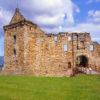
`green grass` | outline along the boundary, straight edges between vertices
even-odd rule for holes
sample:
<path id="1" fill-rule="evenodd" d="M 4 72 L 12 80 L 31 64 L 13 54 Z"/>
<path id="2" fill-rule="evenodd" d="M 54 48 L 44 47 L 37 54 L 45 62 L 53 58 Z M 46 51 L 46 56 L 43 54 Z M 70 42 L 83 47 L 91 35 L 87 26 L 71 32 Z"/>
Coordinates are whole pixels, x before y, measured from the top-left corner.
<path id="1" fill-rule="evenodd" d="M 40 77 L 36 78 L 38 77 L 19 76 L 0 76 L 0 100 L 100 100 L 100 76 L 98 75 L 83 75 L 79 76 L 70 78 L 62 77 L 64 78 L 56 78 Z"/>

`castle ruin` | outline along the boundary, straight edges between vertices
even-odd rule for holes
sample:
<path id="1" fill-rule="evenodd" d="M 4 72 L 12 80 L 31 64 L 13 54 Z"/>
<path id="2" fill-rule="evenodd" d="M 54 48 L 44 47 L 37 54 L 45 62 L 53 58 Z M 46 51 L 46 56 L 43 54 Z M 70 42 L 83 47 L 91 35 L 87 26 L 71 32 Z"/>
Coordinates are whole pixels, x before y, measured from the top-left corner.
<path id="1" fill-rule="evenodd" d="M 13 17 L 9 24 L 9 25 L 4 26 L 4 69 L 4 73 L 11 74 L 21 74 L 39 76 L 67 76 L 67 72 L 69 68 L 84 67 L 90 67 L 95 70 L 100 71 L 100 45 L 97 43 L 92 41 L 91 38 L 90 33 L 76 33 L 61 32 L 57 34 L 52 34 L 54 33 L 48 34 L 41 30 L 39 26 L 28 20 L 21 14 L 18 8 L 17 8 Z"/>

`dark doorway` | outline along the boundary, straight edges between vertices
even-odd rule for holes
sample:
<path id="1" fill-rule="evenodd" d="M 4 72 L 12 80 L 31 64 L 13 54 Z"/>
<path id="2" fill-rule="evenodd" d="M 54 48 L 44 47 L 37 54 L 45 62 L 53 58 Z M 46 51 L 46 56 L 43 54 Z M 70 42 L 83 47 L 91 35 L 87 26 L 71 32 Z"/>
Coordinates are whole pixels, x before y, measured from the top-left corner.
<path id="1" fill-rule="evenodd" d="M 80 56 L 78 56 L 77 59 L 76 65 L 79 67 L 88 67 L 88 58 L 86 56 L 82 55 Z"/>
<path id="2" fill-rule="evenodd" d="M 71 68 L 71 62 L 68 62 L 68 68 Z"/>

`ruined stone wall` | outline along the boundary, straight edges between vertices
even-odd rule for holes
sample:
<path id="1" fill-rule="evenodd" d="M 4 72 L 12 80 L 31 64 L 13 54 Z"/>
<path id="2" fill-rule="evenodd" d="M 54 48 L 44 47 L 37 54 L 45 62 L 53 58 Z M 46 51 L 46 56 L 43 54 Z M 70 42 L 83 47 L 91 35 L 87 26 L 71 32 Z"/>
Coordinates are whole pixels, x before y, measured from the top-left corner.
<path id="1" fill-rule="evenodd" d="M 76 51 L 75 55 L 76 53 L 75 58 L 76 60 L 77 58 L 77 57 L 82 55 L 87 57 L 88 61 L 88 66 L 92 63 L 92 59 L 91 61 L 92 55 L 91 56 L 92 52 L 90 50 L 90 46 L 92 43 L 91 38 L 89 33 L 79 33 L 78 36 L 78 49 L 74 49 L 76 50 L 75 53 Z M 77 44 L 77 43 L 76 42 L 76 44 Z M 76 46 L 76 45 L 75 44 L 75 46 Z"/>
<path id="2" fill-rule="evenodd" d="M 93 61 L 94 66 L 93 64 L 94 67 L 93 68 L 98 71 L 100 71 L 100 44 L 99 44 L 95 42 L 93 43 L 94 45 L 94 51 L 92 52 L 92 56 L 94 63 Z"/>
<path id="3" fill-rule="evenodd" d="M 76 67 L 76 60 L 78 56 L 83 55 L 87 57 L 89 61 L 89 66 L 93 63 L 92 60 L 92 53 L 89 48 L 89 46 L 90 46 L 92 42 L 89 34 L 85 33 L 79 33 L 81 34 L 74 33 L 78 35 L 78 40 L 77 42 L 77 38 L 74 37 L 73 43 L 73 47 L 74 51 L 72 51 L 72 40 L 67 39 L 70 37 L 72 37 L 72 33 L 61 33 L 56 35 L 54 34 L 49 34 L 42 37 L 39 36 L 38 39 L 36 36 L 36 56 L 35 61 L 36 65 L 33 67 L 35 67 L 34 71 L 37 76 L 41 75 L 52 76 L 66 76 L 67 74 L 68 67 L 68 63 L 71 62 L 71 67 L 73 67 L 73 60 L 74 62 L 74 67 Z M 85 39 L 83 45 L 81 43 L 81 38 Z M 67 45 L 67 51 L 64 51 L 64 45 Z M 73 57 L 72 52 L 74 52 L 74 60 Z M 56 36 L 56 41 L 55 39 Z"/>
<path id="4" fill-rule="evenodd" d="M 68 65 L 68 60 L 69 56 L 67 56 L 67 52 L 65 50 L 64 52 L 64 47 L 62 47 L 66 44 L 67 46 L 67 41 L 66 34 L 64 34 L 64 36 L 59 35 L 55 35 L 51 34 L 52 35 L 47 36 L 49 35 L 46 36 L 44 42 L 42 46 L 43 47 L 42 52 L 42 57 L 43 59 L 42 64 L 44 71 L 43 73 L 47 76 L 51 75 L 52 76 L 64 76 L 66 73 Z M 56 41 L 55 39 L 56 36 Z"/>
<path id="5" fill-rule="evenodd" d="M 15 74 L 29 74 L 37 76 L 65 76 L 67 75 L 68 65 L 69 61 L 71 63 L 71 67 L 77 67 L 76 65 L 76 61 L 77 57 L 81 55 L 85 55 L 88 58 L 89 62 L 89 66 L 98 64 L 97 60 L 93 60 L 98 57 L 98 61 L 100 61 L 98 53 L 100 49 L 99 49 L 98 45 L 95 45 L 95 47 L 94 51 L 90 51 L 90 45 L 93 44 L 93 43 L 89 34 L 87 33 L 68 33 L 50 34 L 46 34 L 37 26 L 29 23 L 25 24 L 25 22 L 22 26 L 18 26 L 14 28 L 8 29 L 6 29 L 5 34 L 5 71 L 11 73 L 11 72 Z M 16 43 L 14 43 L 13 38 L 14 35 L 16 35 Z M 14 55 L 14 47 L 16 50 L 16 55 Z M 66 48 L 63 47 L 65 46 Z M 73 42 L 72 40 L 73 38 Z M 73 57 L 74 55 L 74 59 Z"/>
<path id="6" fill-rule="evenodd" d="M 86 33 L 68 33 L 50 34 L 45 34 L 38 26 L 25 22 L 24 24 L 16 26 L 10 27 L 11 28 L 7 27 L 7 28 L 5 31 L 5 72 L 7 72 L 17 74 L 29 74 L 37 76 L 65 76 L 67 75 L 68 65 L 69 61 L 71 63 L 71 67 L 77 67 L 76 65 L 77 61 L 77 57 L 83 55 L 87 57 L 89 62 L 88 63 L 89 67 L 93 67 L 93 70 L 95 66 L 99 66 L 100 57 L 99 54 L 99 46 L 97 45 L 94 46 L 95 49 L 92 51 L 90 51 L 90 45 L 94 43 L 91 40 L 90 34 Z M 16 36 L 16 42 L 14 42 L 14 36 Z M 16 50 L 16 54 L 14 54 L 14 49 Z M 99 67 L 95 69 L 99 70 Z M 65 46 L 66 48 L 63 47 Z"/>
<path id="7" fill-rule="evenodd" d="M 38 76 L 44 76 L 42 75 L 49 76 L 63 76 L 67 74 L 68 64 L 69 60 L 70 62 L 72 61 L 71 58 L 71 53 L 70 53 L 66 51 L 64 51 L 64 45 L 68 45 L 67 33 L 62 35 L 63 34 L 56 35 L 58 36 L 53 35 L 47 36 L 49 35 L 44 35 L 46 34 L 37 28 L 39 27 L 35 28 L 33 26 L 30 30 L 30 26 L 28 27 L 24 26 L 25 33 L 24 34 L 24 61 L 25 65 L 21 68 L 23 68 L 25 75 L 26 73 L 28 74 L 32 74 Z M 57 40 L 55 40 L 55 37 L 57 37 Z"/>

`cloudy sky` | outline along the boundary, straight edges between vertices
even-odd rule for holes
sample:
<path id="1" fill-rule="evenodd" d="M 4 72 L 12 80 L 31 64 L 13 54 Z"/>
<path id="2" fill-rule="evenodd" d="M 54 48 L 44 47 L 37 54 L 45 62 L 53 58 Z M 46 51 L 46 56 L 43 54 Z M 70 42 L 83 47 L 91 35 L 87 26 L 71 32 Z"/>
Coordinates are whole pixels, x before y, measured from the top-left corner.
<path id="1" fill-rule="evenodd" d="M 56 33 L 60 31 L 75 32 L 90 32 L 93 40 L 96 41 L 98 41 L 100 44 L 100 0 L 18 0 L 18 5 L 23 15 L 28 19 L 36 23 L 45 31 L 49 33 L 52 32 Z M 3 53 L 4 47 L 4 35 L 3 31 L 2 26 L 9 24 L 10 21 L 12 16 L 13 16 L 15 9 L 17 6 L 17 0 L 0 0 L 0 56 L 5 54 Z"/>

